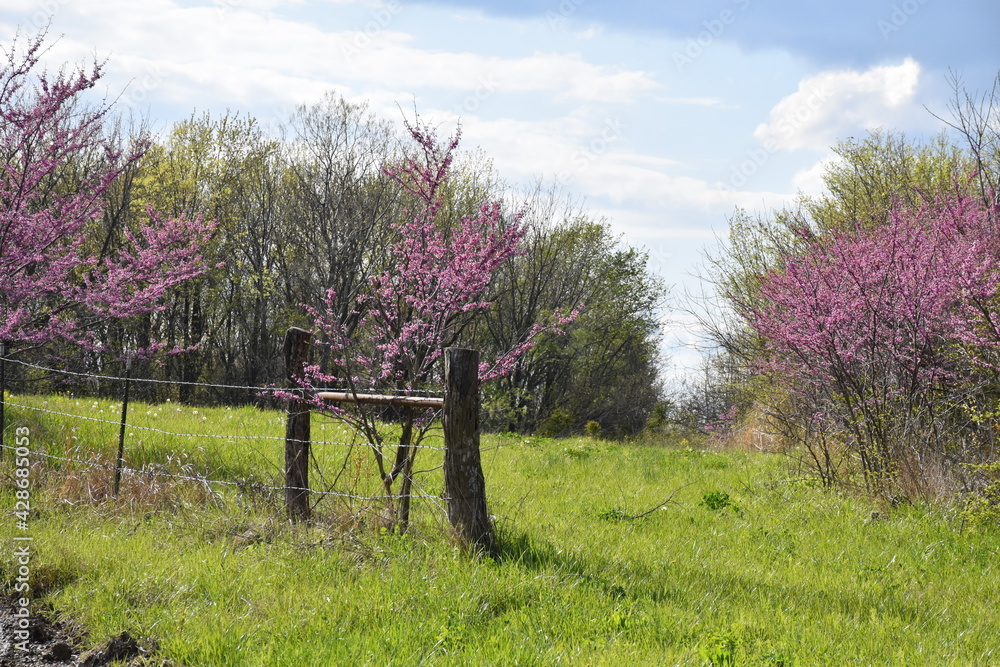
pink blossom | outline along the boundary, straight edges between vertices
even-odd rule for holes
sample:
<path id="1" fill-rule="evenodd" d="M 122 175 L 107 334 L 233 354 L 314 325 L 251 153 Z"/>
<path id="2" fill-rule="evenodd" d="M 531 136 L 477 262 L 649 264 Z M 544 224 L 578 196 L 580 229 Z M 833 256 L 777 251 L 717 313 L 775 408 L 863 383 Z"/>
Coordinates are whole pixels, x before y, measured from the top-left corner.
<path id="1" fill-rule="evenodd" d="M 144 314 L 160 308 L 165 290 L 204 272 L 200 248 L 209 238 L 214 226 L 200 219 L 165 219 L 149 209 L 146 220 L 133 229 L 122 230 L 123 243 L 107 252 L 94 247 L 92 230 L 105 211 L 105 192 L 129 165 L 140 159 L 145 143 L 129 155 L 114 150 L 102 136 L 107 109 L 85 110 L 77 102 L 81 94 L 94 87 L 103 74 L 102 66 L 56 74 L 34 74 L 45 37 L 43 33 L 30 40 L 21 57 L 12 48 L 0 70 L 0 178 L 0 339 L 24 346 L 41 345 L 60 338 L 85 347 L 95 346 L 94 327 L 101 322 Z M 97 152 L 103 157 L 103 164 L 82 176 L 79 184 L 65 191 L 54 185 L 66 180 L 65 169 L 85 154 Z"/>
<path id="2" fill-rule="evenodd" d="M 328 350 L 333 370 L 325 374 L 318 366 L 306 366 L 303 388 L 310 390 L 321 385 L 345 386 L 358 391 L 414 391 L 440 386 L 443 349 L 458 342 L 475 315 L 492 304 L 484 298 L 497 270 L 508 259 L 523 253 L 521 243 L 525 233 L 520 212 L 505 217 L 502 203 L 490 199 L 449 229 L 437 219 L 444 201 L 442 189 L 448 178 L 461 132 L 440 144 L 434 131 L 417 120 L 406 125 L 417 149 L 399 164 L 384 169 L 418 204 L 405 221 L 394 225 L 399 238 L 392 248 L 389 268 L 368 278 L 369 291 L 346 309 L 361 317 L 353 337 L 338 318 L 340 295 L 328 290 L 323 309 L 309 308 L 318 342 Z M 535 345 L 541 333 L 559 331 L 558 326 L 571 322 L 578 314 L 579 308 L 568 315 L 557 314 L 550 323 L 538 323 L 520 343 L 493 361 L 484 360 L 479 371 L 483 382 L 511 374 L 517 360 Z M 346 419 L 346 412 L 315 400 L 315 407 Z"/>
<path id="3" fill-rule="evenodd" d="M 817 234 L 799 233 L 805 248 L 763 278 L 758 302 L 738 303 L 749 325 L 763 339 L 767 352 L 760 369 L 794 392 L 823 397 L 826 404 L 815 406 L 814 419 L 834 419 L 862 451 L 873 447 L 886 461 L 893 426 L 928 419 L 939 399 L 977 368 L 998 369 L 996 349 L 1000 343 L 1000 216 L 996 209 L 987 209 L 960 193 L 929 198 L 918 208 L 897 207 L 884 225 Z"/>

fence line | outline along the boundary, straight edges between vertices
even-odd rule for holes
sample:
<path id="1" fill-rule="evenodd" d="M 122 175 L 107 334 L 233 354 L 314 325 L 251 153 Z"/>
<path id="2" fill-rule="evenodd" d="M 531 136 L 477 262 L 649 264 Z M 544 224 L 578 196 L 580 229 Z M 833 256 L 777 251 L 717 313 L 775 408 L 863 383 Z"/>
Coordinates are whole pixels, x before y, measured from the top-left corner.
<path id="1" fill-rule="evenodd" d="M 274 391 L 276 387 L 260 386 L 228 385 L 224 384 L 203 383 L 187 381 L 149 378 L 143 378 L 94 374 L 47 367 L 8 357 L 1 360 L 21 366 L 51 373 L 79 377 L 90 380 L 106 380 L 122 382 L 127 379 L 131 382 L 143 382 L 153 384 L 163 384 L 225 389 L 239 389 L 260 392 Z"/>
<path id="2" fill-rule="evenodd" d="M 370 502 L 388 500 L 396 497 L 385 494 L 367 496 L 335 491 L 271 485 L 260 482 L 235 481 L 212 479 L 203 475 L 187 475 L 143 468 L 135 468 L 60 456 L 41 451 L 29 450 L 30 454 L 50 460 L 54 460 L 121 473 L 185 480 L 202 483 L 210 487 L 214 484 L 229 486 L 245 486 L 249 484 L 258 489 L 266 489 L 272 491 L 302 491 L 309 490 L 314 494 L 324 497 L 333 497 Z M 281 436 L 251 436 L 183 433 L 172 432 L 152 427 L 129 424 L 129 429 L 150 431 L 170 436 L 192 438 L 212 438 L 229 441 L 244 440 L 252 441 L 265 440 L 276 442 L 284 442 L 285 438 Z M 7 401 L 7 406 L 69 418 L 89 421 L 118 426 L 120 422 L 69 413 Z M 368 443 L 360 442 L 322 441 L 311 441 L 317 445 L 329 445 L 351 447 L 357 446 L 368 447 Z M 412 498 L 428 500 L 446 500 L 444 496 L 429 494 L 414 482 L 414 486 L 422 493 L 411 494 Z M 410 445 L 419 448 L 441 451 L 445 448 L 428 445 Z M 437 468 L 433 468 L 425 471 L 416 471 L 413 475 L 432 471 Z M 13 446 L 3 445 L 2 449 L 15 450 Z M 443 510 L 438 504 L 438 509 Z"/>
<path id="3" fill-rule="evenodd" d="M 267 440 L 277 442 L 285 442 L 286 438 L 282 436 L 228 435 L 221 435 L 209 433 L 184 433 L 172 432 L 148 426 L 142 426 L 134 424 L 128 424 L 129 429 L 148 431 L 171 436 L 191 438 L 212 438 L 226 440 Z M 15 407 L 60 416 L 118 426 L 121 422 L 117 420 L 110 420 L 63 412 L 7 401 L 6 406 Z M 316 444 L 340 446 L 354 446 L 362 443 L 337 441 L 311 441 Z M 429 445 L 410 445 L 418 448 L 442 451 L 445 448 Z"/>
<path id="4" fill-rule="evenodd" d="M 447 390 L 443 392 L 401 391 L 383 395 L 362 394 L 352 389 L 310 391 L 311 396 L 321 400 L 356 402 L 441 409 L 445 447 L 397 444 L 414 450 L 408 454 L 402 449 L 397 449 L 397 458 L 404 455 L 403 468 L 398 461 L 386 484 L 388 488 L 398 472 L 403 472 L 400 492 L 371 496 L 309 488 L 308 471 L 312 441 L 309 426 L 310 418 L 306 392 L 286 403 L 286 437 L 178 433 L 152 427 L 126 424 L 130 384 L 134 382 L 251 391 L 258 395 L 294 392 L 299 394 L 312 332 L 292 327 L 287 333 L 284 347 L 288 386 L 284 388 L 217 384 L 132 377 L 128 364 L 124 376 L 99 375 L 51 368 L 7 357 L 6 344 L 0 351 L 0 375 L 7 362 L 51 374 L 124 383 L 120 420 L 114 421 L 12 402 L 12 407 L 69 418 L 120 426 L 117 462 L 113 465 L 31 451 L 36 456 L 73 464 L 114 471 L 114 496 L 117 496 L 122 473 L 194 481 L 210 489 L 213 484 L 235 487 L 247 487 L 248 481 L 211 480 L 205 476 L 127 467 L 123 458 L 126 430 L 152 432 L 179 438 L 211 438 L 228 442 L 269 440 L 285 442 L 285 482 L 281 487 L 252 481 L 252 487 L 284 492 L 286 510 L 293 519 L 308 519 L 310 514 L 309 494 L 371 501 L 395 499 L 399 501 L 397 521 L 404 531 L 409 523 L 410 499 L 415 498 L 442 498 L 424 493 L 414 494 L 411 486 L 423 491 L 413 480 L 413 456 L 417 449 L 444 450 L 445 513 L 453 527 L 463 538 L 489 551 L 495 548 L 492 520 L 487 511 L 483 473 L 480 465 L 478 351 L 455 348 L 444 349 L 444 377 Z M 0 381 L 0 451 L 17 448 L 7 446 L 3 439 L 6 382 Z M 361 443 L 318 442 L 324 444 L 353 447 Z"/>
<path id="5" fill-rule="evenodd" d="M 150 378 L 144 378 L 94 374 L 48 367 L 8 357 L 0 356 L 0 360 L 29 368 L 46 372 L 84 378 L 90 380 L 104 380 L 120 382 L 128 381 L 136 382 L 222 389 L 235 389 L 251 391 L 263 394 L 289 390 L 274 385 L 262 386 L 236 385 L 208 383 Z M 402 395 L 420 395 L 443 396 L 445 392 L 438 390 L 423 390 L 393 389 L 394 393 Z M 337 388 L 316 388 L 316 392 L 352 393 L 351 388 Z"/>
<path id="6" fill-rule="evenodd" d="M 257 489 L 265 489 L 275 491 L 284 491 L 290 487 L 277 486 L 256 482 L 221 480 L 212 479 L 204 476 L 190 475 L 147 469 L 140 469 L 128 467 L 122 467 L 120 471 L 132 473 L 139 476 L 163 477 L 197 482 L 210 487 L 214 484 L 241 487 L 251 486 Z M 83 466 L 111 471 L 115 470 L 115 465 L 73 458 L 57 456 L 46 452 L 28 449 L 27 453 L 34 456 L 52 460 L 56 460 Z M 338 497 L 359 500 L 384 500 L 396 497 L 388 494 L 369 496 L 364 496 L 333 491 L 324 491 L 313 489 L 296 489 L 292 490 L 307 490 L 318 495 Z M 446 496 L 429 494 L 424 495 L 414 495 L 413 497 L 436 500 L 447 500 Z M 16 452 L 20 448 L 8 445 L 2 445 L 3 449 Z"/>
<path id="7" fill-rule="evenodd" d="M 306 491 L 322 497 L 332 497 L 369 502 L 390 500 L 397 497 L 389 494 L 361 495 L 337 491 L 272 485 L 257 481 L 251 482 L 214 479 L 204 475 L 193 475 L 169 472 L 148 468 L 138 468 L 56 455 L 32 449 L 27 452 L 36 457 L 88 467 L 140 476 L 166 478 L 194 482 L 208 486 L 219 485 L 232 487 L 251 486 L 256 489 L 264 489 L 277 492 L 291 491 Z M 284 442 L 284 436 L 226 435 L 207 433 L 183 433 L 167 431 L 153 427 L 128 424 L 129 429 L 147 431 L 175 437 L 194 438 L 211 438 L 228 441 L 238 440 Z M 104 419 L 28 405 L 7 400 L 6 406 L 68 418 L 118 426 L 120 421 Z M 410 494 L 412 498 L 435 501 L 447 500 L 446 496 L 427 493 L 420 485 L 413 483 L 419 493 Z M 329 445 L 349 447 L 359 446 L 368 447 L 368 443 L 360 442 L 330 441 L 311 441 L 317 445 Z M 410 445 L 418 448 L 443 451 L 443 447 L 428 445 Z M 16 451 L 16 447 L 3 444 L 0 449 Z M 413 475 L 432 471 L 440 466 L 424 471 L 416 471 Z M 438 509 L 444 512 L 444 508 L 435 502 Z M 152 462 L 149 466 L 159 465 Z"/>

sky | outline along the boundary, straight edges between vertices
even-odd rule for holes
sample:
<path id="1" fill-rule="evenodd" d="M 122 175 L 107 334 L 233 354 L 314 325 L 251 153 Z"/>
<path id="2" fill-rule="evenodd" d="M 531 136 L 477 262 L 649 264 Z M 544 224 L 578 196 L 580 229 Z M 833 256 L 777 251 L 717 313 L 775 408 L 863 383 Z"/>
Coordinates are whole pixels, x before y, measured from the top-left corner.
<path id="1" fill-rule="evenodd" d="M 330 90 L 400 125 L 415 110 L 446 134 L 461 122 L 464 148 L 479 148 L 492 158 L 498 174 L 517 188 L 543 181 L 605 219 L 622 241 L 648 250 L 651 267 L 679 294 L 700 291 L 704 253 L 726 240 L 727 221 L 738 208 L 763 213 L 822 190 L 822 173 L 837 142 L 879 128 L 904 132 L 910 139 L 929 139 L 944 130 L 953 89 L 948 77 L 959 76 L 969 92 L 988 92 L 1000 71 L 1000 4 L 992 0 L 845 0 L 835 3 L 771 0 L 652 1 L 538 0 L 412 2 L 393 0 L 0 0 L 0 41 L 8 49 L 17 33 L 33 35 L 48 22 L 53 44 L 46 57 L 50 66 L 106 58 L 105 92 L 123 108 L 145 115 L 160 132 L 193 113 L 239 111 L 275 128 L 299 104 L 312 104 Z M 666 344 L 676 374 L 698 365 L 698 331 L 687 314 L 668 308 Z"/>

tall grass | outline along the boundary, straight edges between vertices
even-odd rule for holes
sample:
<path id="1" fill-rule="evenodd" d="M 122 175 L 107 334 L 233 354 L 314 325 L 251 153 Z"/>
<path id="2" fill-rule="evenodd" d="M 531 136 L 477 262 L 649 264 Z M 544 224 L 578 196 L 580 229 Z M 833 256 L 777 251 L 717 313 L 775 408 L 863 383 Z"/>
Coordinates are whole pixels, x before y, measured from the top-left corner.
<path id="1" fill-rule="evenodd" d="M 126 629 L 182 665 L 291 665 L 812 664 L 985 665 L 996 661 L 999 534 L 989 527 L 963 531 L 946 506 L 879 507 L 860 497 L 822 490 L 808 480 L 791 478 L 784 457 L 758 452 L 712 452 L 684 446 L 623 445 L 583 438 L 559 440 L 502 435 L 483 438 L 488 497 L 504 549 L 498 561 L 472 558 L 453 540 L 436 502 L 423 502 L 408 535 L 394 535 L 339 505 L 322 506 L 315 524 L 293 526 L 281 519 L 279 502 L 236 488 L 199 497 L 188 489 L 185 501 L 156 505 L 123 493 L 119 499 L 60 496 L 69 466 L 36 466 L 33 479 L 38 496 L 30 528 L 36 550 L 32 571 L 36 607 L 43 603 L 88 629 L 91 645 Z M 142 456 L 156 464 L 185 453 L 193 471 L 259 476 L 280 462 L 280 446 L 250 457 L 243 441 L 148 438 Z M 281 432 L 279 413 L 198 409 L 167 405 L 143 407 L 163 430 L 223 434 Z M 80 425 L 69 446 L 64 420 L 21 410 L 13 418 L 32 427 L 32 443 L 53 453 L 87 444 L 114 451 L 106 435 Z M 361 490 L 374 473 L 361 448 L 346 468 Z M 5 466 L 0 506 L 14 507 L 12 477 Z M 439 470 L 424 476 L 421 486 L 431 494 L 441 493 Z M 339 448 L 322 461 L 331 471 L 345 459 Z M 0 524 L 0 538 L 9 545 L 13 519 Z M 429 449 L 421 467 L 436 467 L 439 453 Z M 2 570 L 9 585 L 16 569 L 8 556 Z"/>

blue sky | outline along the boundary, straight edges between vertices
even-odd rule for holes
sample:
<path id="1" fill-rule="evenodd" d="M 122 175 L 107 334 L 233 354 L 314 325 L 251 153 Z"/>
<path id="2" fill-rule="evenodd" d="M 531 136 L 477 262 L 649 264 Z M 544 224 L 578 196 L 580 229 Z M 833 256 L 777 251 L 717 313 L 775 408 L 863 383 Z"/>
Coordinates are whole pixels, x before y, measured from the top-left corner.
<path id="1" fill-rule="evenodd" d="M 935 136 L 944 127 L 928 110 L 947 116 L 949 70 L 960 74 L 970 90 L 987 91 L 1000 69 L 1000 3 L 990 0 L 851 0 L 834 3 L 745 0 L 690 2 L 543 0 L 409 2 L 401 0 L 0 0 L 0 39 L 8 46 L 18 27 L 29 34 L 51 17 L 51 35 L 61 37 L 48 55 L 53 66 L 93 55 L 108 59 L 107 92 L 163 129 L 197 110 L 247 112 L 269 125 L 285 118 L 295 104 L 313 102 L 330 89 L 396 122 L 414 108 L 447 131 L 461 118 L 465 148 L 481 147 L 508 181 L 525 186 L 539 178 L 554 182 L 610 223 L 628 242 L 648 248 L 654 268 L 679 290 L 698 288 L 693 278 L 704 248 L 726 235 L 727 219 L 736 207 L 765 210 L 821 190 L 820 174 L 834 142 L 878 127 L 900 130 L 915 138 Z M 680 366 L 695 361 L 682 347 L 695 333 L 674 325 L 668 341 Z"/>

